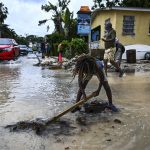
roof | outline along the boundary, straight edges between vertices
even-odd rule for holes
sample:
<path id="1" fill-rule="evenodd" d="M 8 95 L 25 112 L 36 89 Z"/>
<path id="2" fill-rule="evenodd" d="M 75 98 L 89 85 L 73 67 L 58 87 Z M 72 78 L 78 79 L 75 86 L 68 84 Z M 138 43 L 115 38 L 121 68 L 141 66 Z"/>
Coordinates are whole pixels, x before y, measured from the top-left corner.
<path id="1" fill-rule="evenodd" d="M 150 9 L 149 8 L 145 8 L 131 7 L 112 7 L 110 8 L 106 8 L 106 10 L 121 10 L 134 11 L 141 11 L 148 12 L 146 11 L 150 12 Z"/>
<path id="2" fill-rule="evenodd" d="M 104 11 L 112 11 L 110 10 L 121 11 L 119 10 L 124 11 L 137 11 L 146 12 L 150 12 L 150 9 L 149 8 L 145 8 L 131 7 L 123 7 L 115 6 L 117 7 L 113 7 L 99 8 L 97 9 L 92 12 L 92 21 L 93 21 L 99 12 Z"/>
<path id="3" fill-rule="evenodd" d="M 89 6 L 81 6 L 79 12 L 78 10 L 77 14 L 82 13 L 91 13 L 91 9 L 90 11 Z"/>

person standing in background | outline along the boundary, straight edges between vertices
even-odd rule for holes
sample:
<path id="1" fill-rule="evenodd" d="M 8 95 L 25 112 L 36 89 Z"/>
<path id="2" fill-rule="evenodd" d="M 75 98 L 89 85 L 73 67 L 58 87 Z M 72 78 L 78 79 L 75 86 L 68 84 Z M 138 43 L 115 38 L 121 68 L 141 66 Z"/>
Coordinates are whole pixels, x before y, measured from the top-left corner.
<path id="1" fill-rule="evenodd" d="M 64 47 L 62 43 L 61 42 L 58 46 L 58 62 L 62 62 L 62 58 L 63 50 Z"/>
<path id="2" fill-rule="evenodd" d="M 46 43 L 46 56 L 49 58 L 50 57 L 51 47 L 49 43 Z"/>
<path id="3" fill-rule="evenodd" d="M 41 46 L 42 58 L 45 58 L 46 49 L 44 40 L 41 44 Z"/>
<path id="4" fill-rule="evenodd" d="M 116 31 L 112 28 L 112 24 L 111 23 L 107 23 L 106 26 L 106 33 L 104 37 L 103 39 L 102 37 L 102 41 L 104 41 L 105 45 L 104 61 L 104 67 L 106 75 L 107 75 L 107 71 L 108 65 L 107 66 L 108 60 L 119 72 L 119 77 L 122 77 L 123 75 L 123 71 L 118 64 L 114 59 L 115 59 L 116 47 Z"/>

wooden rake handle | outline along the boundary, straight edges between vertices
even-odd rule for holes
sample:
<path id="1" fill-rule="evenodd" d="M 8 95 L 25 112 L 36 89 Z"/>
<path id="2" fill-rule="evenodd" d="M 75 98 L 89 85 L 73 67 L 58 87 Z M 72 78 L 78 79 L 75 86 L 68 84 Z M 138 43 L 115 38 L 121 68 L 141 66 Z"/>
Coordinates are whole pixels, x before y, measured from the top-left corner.
<path id="1" fill-rule="evenodd" d="M 55 116 L 51 119 L 49 119 L 46 123 L 46 125 L 48 125 L 53 122 L 57 120 L 62 116 L 71 111 L 75 108 L 83 104 L 90 99 L 96 95 L 93 93 L 91 94 L 84 99 L 82 99 L 78 102 L 73 105 L 62 112 Z"/>

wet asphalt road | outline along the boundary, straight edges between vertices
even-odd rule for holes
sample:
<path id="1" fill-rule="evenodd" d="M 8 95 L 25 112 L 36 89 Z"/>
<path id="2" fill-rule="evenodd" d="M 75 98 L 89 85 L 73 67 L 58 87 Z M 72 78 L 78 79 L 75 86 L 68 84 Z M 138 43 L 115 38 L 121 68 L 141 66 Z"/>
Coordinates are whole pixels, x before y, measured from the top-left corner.
<path id="1" fill-rule="evenodd" d="M 32 132 L 26 132 L 12 133 L 5 129 L 4 126 L 23 120 L 31 120 L 37 118 L 49 118 L 60 112 L 73 103 L 75 99 L 77 90 L 78 88 L 76 79 L 70 84 L 72 77 L 70 73 L 63 70 L 50 70 L 33 66 L 33 64 L 37 63 L 37 60 L 33 54 L 19 58 L 18 60 L 3 64 L 0 64 L 0 140 L 0 150 L 47 150 L 64 149 L 68 146 L 72 149 L 84 149 L 88 150 L 95 149 L 104 149 L 113 150 L 117 149 L 130 150 L 150 150 L 150 128 L 149 124 L 150 120 L 150 72 L 134 73 L 125 74 L 123 78 L 117 77 L 116 73 L 108 73 L 108 79 L 112 89 L 114 103 L 121 109 L 121 113 L 114 115 L 106 115 L 109 119 L 117 117 L 124 123 L 121 125 L 116 125 L 114 129 L 110 128 L 115 125 L 113 122 L 107 123 L 103 121 L 98 124 L 95 119 L 95 124 L 91 126 L 89 130 L 83 134 L 69 137 L 63 136 L 63 142 L 58 142 L 58 137 L 54 137 L 50 135 L 46 137 L 38 137 Z M 97 79 L 94 77 L 90 82 L 87 88 L 88 93 L 92 92 L 97 86 Z M 102 99 L 106 99 L 105 91 L 102 89 L 99 97 Z M 110 143 L 104 142 L 106 133 L 109 133 Z M 71 118 L 76 116 L 72 115 L 68 115 Z M 102 131 L 98 128 L 104 129 Z M 73 143 L 74 139 L 77 141 Z"/>

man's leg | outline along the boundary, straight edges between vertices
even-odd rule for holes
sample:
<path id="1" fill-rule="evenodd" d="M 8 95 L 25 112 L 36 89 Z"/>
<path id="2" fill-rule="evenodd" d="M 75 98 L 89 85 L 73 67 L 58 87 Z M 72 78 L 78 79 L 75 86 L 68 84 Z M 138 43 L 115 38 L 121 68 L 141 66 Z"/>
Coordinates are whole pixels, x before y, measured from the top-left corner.
<path id="1" fill-rule="evenodd" d="M 104 68 L 106 76 L 107 76 L 107 75 L 108 63 L 107 65 L 108 61 L 110 61 L 111 57 L 111 55 L 112 51 L 111 53 L 112 49 L 112 48 L 105 50 L 104 57 Z"/>
<path id="2" fill-rule="evenodd" d="M 104 59 L 104 68 L 106 76 L 107 76 L 107 75 L 108 63 L 107 65 L 108 61 L 107 59 Z"/>
<path id="3" fill-rule="evenodd" d="M 80 87 L 79 86 L 78 95 L 77 93 L 76 103 L 79 102 L 82 96 L 82 92 Z M 89 81 L 90 80 L 85 80 L 82 86 L 82 87 L 84 91 L 86 87 Z"/>
<path id="4" fill-rule="evenodd" d="M 76 103 L 80 101 L 83 94 L 82 93 L 81 87 L 79 87 L 78 94 L 77 93 Z M 86 87 L 89 81 L 90 80 L 85 80 L 82 86 L 82 87 L 84 91 Z M 81 109 L 79 106 L 75 108 L 71 111 L 73 113 Z"/>
<path id="5" fill-rule="evenodd" d="M 123 71 L 119 66 L 118 63 L 113 60 L 110 60 L 110 63 L 118 70 L 120 74 L 119 73 L 119 77 L 122 77 L 124 72 Z"/>
<path id="6" fill-rule="evenodd" d="M 111 89 L 108 83 L 108 81 L 104 81 L 103 84 L 104 90 L 105 88 L 106 93 L 109 103 L 109 105 L 112 105 L 112 94 Z"/>
<path id="7" fill-rule="evenodd" d="M 119 48 L 115 54 L 115 59 L 114 59 L 116 63 L 117 63 L 120 68 L 121 65 L 122 58 L 122 54 L 123 54 L 121 49 Z M 117 73 L 119 70 L 116 69 Z"/>
<path id="8" fill-rule="evenodd" d="M 109 85 L 108 81 L 105 81 L 103 84 L 104 88 L 106 92 L 106 94 L 108 98 L 109 104 L 108 108 L 112 110 L 114 112 L 118 112 L 118 109 L 113 105 L 112 100 L 112 94 L 111 89 Z"/>

